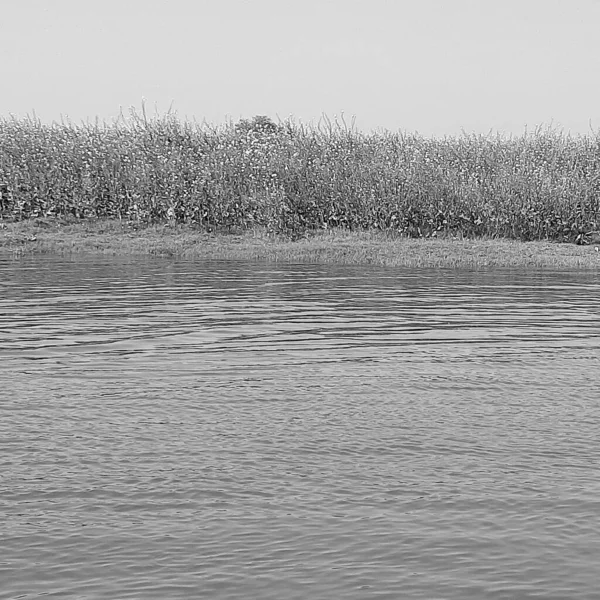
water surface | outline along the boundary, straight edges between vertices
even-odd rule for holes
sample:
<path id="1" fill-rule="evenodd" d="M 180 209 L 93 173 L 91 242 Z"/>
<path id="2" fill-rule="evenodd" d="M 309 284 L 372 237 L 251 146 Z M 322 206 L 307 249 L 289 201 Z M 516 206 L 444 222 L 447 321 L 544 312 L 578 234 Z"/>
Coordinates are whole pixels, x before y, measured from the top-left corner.
<path id="1" fill-rule="evenodd" d="M 192 598 L 331 599 L 598 598 L 600 542 L 600 284 L 597 274 L 505 271 L 474 272 L 215 262 L 38 257 L 0 261 L 0 598 Z"/>

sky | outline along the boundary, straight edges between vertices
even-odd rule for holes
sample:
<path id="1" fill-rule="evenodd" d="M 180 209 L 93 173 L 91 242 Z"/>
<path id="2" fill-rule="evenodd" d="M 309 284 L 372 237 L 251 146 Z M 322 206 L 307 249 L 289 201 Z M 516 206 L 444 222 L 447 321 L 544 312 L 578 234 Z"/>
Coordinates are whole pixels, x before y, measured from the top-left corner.
<path id="1" fill-rule="evenodd" d="M 322 115 L 354 122 L 358 130 L 399 130 L 437 137 L 473 133 L 517 134 L 548 126 L 580 134 L 600 130 L 600 0 L 44 0 L 3 0 L 0 27 L 0 117 L 35 115 L 46 123 L 67 118 L 76 123 L 97 118 L 109 122 L 132 107 L 160 115 L 172 110 L 181 118 L 219 124 L 259 115 L 317 124 Z"/>

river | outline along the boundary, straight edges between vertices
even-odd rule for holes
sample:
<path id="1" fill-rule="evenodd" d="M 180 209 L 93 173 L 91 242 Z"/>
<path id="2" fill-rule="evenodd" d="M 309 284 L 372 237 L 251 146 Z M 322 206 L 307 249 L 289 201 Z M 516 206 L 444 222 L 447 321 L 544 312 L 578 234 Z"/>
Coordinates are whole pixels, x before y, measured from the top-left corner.
<path id="1" fill-rule="evenodd" d="M 258 598 L 269 599 L 598 599 L 600 588 L 600 277 L 584 272 L 411 270 L 389 268 L 107 258 L 3 257 L 0 266 L 0 599 Z"/>

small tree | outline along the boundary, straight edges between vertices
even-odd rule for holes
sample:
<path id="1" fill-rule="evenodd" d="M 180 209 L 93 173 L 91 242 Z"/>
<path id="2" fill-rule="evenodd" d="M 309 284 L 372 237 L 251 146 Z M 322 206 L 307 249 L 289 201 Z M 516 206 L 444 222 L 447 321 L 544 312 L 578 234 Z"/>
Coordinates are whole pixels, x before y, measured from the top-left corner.
<path id="1" fill-rule="evenodd" d="M 268 117 L 264 115 L 256 115 L 251 120 L 245 119 L 241 119 L 235 126 L 236 132 L 243 134 L 253 133 L 264 134 L 270 134 L 279 132 L 282 128 L 275 123 Z"/>

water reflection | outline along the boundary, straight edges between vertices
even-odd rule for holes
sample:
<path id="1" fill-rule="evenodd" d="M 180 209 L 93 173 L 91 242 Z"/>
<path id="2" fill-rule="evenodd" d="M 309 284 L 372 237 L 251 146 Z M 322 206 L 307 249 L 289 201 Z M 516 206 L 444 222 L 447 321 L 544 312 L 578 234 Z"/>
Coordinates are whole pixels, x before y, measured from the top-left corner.
<path id="1" fill-rule="evenodd" d="M 600 553 L 599 402 L 600 286 L 594 274 L 538 272 L 469 272 L 240 263 L 105 259 L 74 260 L 39 258 L 0 262 L 0 436 L 4 441 L 0 505 L 7 518 L 4 559 L 0 559 L 0 599 L 54 592 L 74 597 L 348 598 L 383 597 L 435 598 L 596 597 L 596 558 Z"/>

